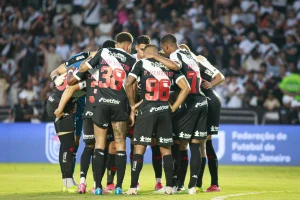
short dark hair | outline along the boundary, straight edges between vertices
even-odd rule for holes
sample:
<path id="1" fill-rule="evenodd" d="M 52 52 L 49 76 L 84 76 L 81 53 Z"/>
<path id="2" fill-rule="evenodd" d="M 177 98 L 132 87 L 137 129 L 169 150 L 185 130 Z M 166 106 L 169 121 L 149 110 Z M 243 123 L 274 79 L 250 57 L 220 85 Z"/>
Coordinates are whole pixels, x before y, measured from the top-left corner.
<path id="1" fill-rule="evenodd" d="M 145 46 L 144 51 L 148 48 L 155 48 L 158 52 L 158 50 L 157 46 L 150 44 L 149 44 Z"/>
<path id="2" fill-rule="evenodd" d="M 102 44 L 102 48 L 115 48 L 116 42 L 117 41 L 111 40 L 107 40 Z"/>
<path id="3" fill-rule="evenodd" d="M 126 32 L 123 32 L 119 33 L 116 37 L 116 41 L 117 43 L 121 43 L 126 42 L 133 43 L 133 37 L 130 33 Z"/>
<path id="4" fill-rule="evenodd" d="M 151 41 L 149 36 L 145 35 L 142 35 L 138 37 L 137 40 L 137 45 L 143 44 L 147 45 L 150 44 Z"/>
<path id="5" fill-rule="evenodd" d="M 170 34 L 168 34 L 164 36 L 161 38 L 161 43 L 164 44 L 166 43 L 177 44 L 177 40 L 175 36 L 176 35 Z"/>

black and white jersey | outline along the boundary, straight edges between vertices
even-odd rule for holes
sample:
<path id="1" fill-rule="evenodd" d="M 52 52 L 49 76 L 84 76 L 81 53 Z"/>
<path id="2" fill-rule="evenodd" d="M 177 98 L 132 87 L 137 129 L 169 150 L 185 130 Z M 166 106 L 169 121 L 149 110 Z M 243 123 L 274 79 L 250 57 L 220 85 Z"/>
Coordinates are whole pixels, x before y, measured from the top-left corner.
<path id="1" fill-rule="evenodd" d="M 89 72 L 87 76 L 86 83 L 86 103 L 84 111 L 83 118 L 92 118 L 93 114 L 93 108 L 95 101 L 95 97 L 98 91 L 98 84 L 99 72 L 98 68 L 95 68 L 88 71 Z"/>
<path id="2" fill-rule="evenodd" d="M 129 75 L 134 76 L 137 80 L 140 79 L 141 90 L 140 97 L 143 101 L 142 105 L 140 106 L 139 111 L 141 108 L 142 112 L 139 114 L 153 113 L 153 114 L 164 111 L 169 110 L 169 106 L 168 102 L 169 98 L 171 85 L 178 82 L 182 78 L 186 77 L 179 71 L 174 71 L 170 70 L 164 65 L 158 61 L 154 59 L 142 59 L 135 64 L 132 70 Z"/>
<path id="3" fill-rule="evenodd" d="M 185 76 L 190 86 L 191 90 L 189 95 L 202 95 L 201 88 L 200 89 L 201 81 L 200 68 L 198 62 L 195 60 L 190 52 L 184 49 L 177 49 L 176 51 L 171 54 L 170 55 L 170 60 L 174 61 L 175 62 L 180 66 L 180 70 L 184 76 Z"/>
<path id="4" fill-rule="evenodd" d="M 66 68 L 73 66 L 73 67 L 78 68 L 83 61 L 89 57 L 90 53 L 91 52 L 81 52 L 79 53 L 74 55 L 67 61 L 63 63 Z M 66 78 L 67 74 L 66 72 L 65 74 L 65 78 L 64 83 L 60 86 L 56 86 L 53 92 L 50 96 L 49 98 L 54 102 L 59 103 L 61 97 L 67 86 L 68 86 Z M 81 90 L 80 92 L 75 92 L 73 96 L 74 97 L 79 97 L 84 95 L 84 92 L 83 94 Z M 85 82 L 80 82 L 80 87 L 84 88 L 85 86 L 84 87 Z"/>
<path id="5" fill-rule="evenodd" d="M 219 70 L 213 66 L 211 64 L 205 57 L 201 57 L 201 58 L 196 57 L 195 59 L 201 64 L 200 66 L 201 78 L 209 82 L 211 82 L 211 81 L 219 72 Z"/>
<path id="6" fill-rule="evenodd" d="M 136 61 L 131 55 L 127 53 L 123 50 L 118 48 L 104 48 L 97 52 L 97 54 L 85 63 L 91 68 L 99 67 L 99 73 L 98 89 L 95 100 L 95 105 L 102 104 L 106 104 L 116 106 L 126 101 L 127 97 L 125 91 L 124 86 L 127 76 L 131 70 Z"/>

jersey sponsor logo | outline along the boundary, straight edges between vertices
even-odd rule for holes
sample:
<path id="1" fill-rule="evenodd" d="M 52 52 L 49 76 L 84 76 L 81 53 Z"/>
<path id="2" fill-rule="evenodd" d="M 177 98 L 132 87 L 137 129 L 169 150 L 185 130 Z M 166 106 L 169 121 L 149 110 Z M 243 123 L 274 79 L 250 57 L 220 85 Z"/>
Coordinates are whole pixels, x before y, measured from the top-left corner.
<path id="1" fill-rule="evenodd" d="M 85 56 L 83 55 L 79 55 L 81 56 L 77 56 L 76 59 L 75 57 L 76 61 L 83 59 L 85 59 Z"/>
<path id="2" fill-rule="evenodd" d="M 108 54 L 116 58 L 119 58 L 122 62 L 126 62 L 126 56 L 120 53 L 117 53 L 109 51 L 109 53 Z"/>
<path id="3" fill-rule="evenodd" d="M 94 135 L 83 135 L 83 139 L 87 140 L 90 139 L 94 139 Z"/>
<path id="4" fill-rule="evenodd" d="M 207 132 L 203 132 L 195 131 L 195 136 L 198 137 L 206 137 L 207 136 Z"/>
<path id="5" fill-rule="evenodd" d="M 99 103 L 101 102 L 106 103 L 115 104 L 119 105 L 120 103 L 120 101 L 114 99 L 110 99 L 100 98 Z"/>
<path id="6" fill-rule="evenodd" d="M 151 142 L 152 140 L 152 138 L 151 137 L 147 137 L 141 136 L 140 138 L 140 142 Z"/>
<path id="7" fill-rule="evenodd" d="M 48 101 L 53 102 L 55 100 L 51 95 L 48 99 Z"/>
<path id="8" fill-rule="evenodd" d="M 214 75 L 213 74 L 213 72 L 208 69 L 207 69 L 203 72 L 206 74 L 210 76 Z"/>
<path id="9" fill-rule="evenodd" d="M 46 137 L 45 144 L 45 151 L 46 157 L 50 163 L 56 164 L 59 163 L 59 156 L 60 142 L 55 130 L 54 125 L 53 123 L 47 123 L 45 133 Z"/>
<path id="10" fill-rule="evenodd" d="M 192 135 L 190 134 L 185 133 L 181 132 L 179 134 L 179 138 L 181 138 L 190 139 Z"/>
<path id="11" fill-rule="evenodd" d="M 93 116 L 93 112 L 89 111 L 88 110 L 85 114 L 85 116 Z"/>
<path id="12" fill-rule="evenodd" d="M 172 143 L 173 142 L 173 138 L 164 138 L 160 137 L 159 140 L 160 143 Z"/>
<path id="13" fill-rule="evenodd" d="M 207 101 L 205 99 L 205 101 L 198 103 L 195 105 L 196 108 L 201 107 L 207 105 Z"/>
<path id="14" fill-rule="evenodd" d="M 149 112 L 151 112 L 149 113 L 153 112 L 161 111 L 169 109 L 169 106 L 168 105 L 166 106 L 152 107 Z"/>
<path id="15" fill-rule="evenodd" d="M 159 62 L 151 62 L 151 64 L 153 67 L 157 67 L 162 68 L 169 71 L 169 70 L 166 66 Z"/>

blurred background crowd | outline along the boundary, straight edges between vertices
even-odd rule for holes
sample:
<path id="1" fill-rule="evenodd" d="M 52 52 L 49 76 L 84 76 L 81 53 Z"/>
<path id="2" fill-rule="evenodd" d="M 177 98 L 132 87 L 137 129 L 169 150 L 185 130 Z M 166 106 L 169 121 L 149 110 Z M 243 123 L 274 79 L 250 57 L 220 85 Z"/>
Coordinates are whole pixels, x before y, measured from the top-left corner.
<path id="1" fill-rule="evenodd" d="M 67 60 L 71 55 L 82 51 L 95 50 L 107 39 L 113 39 L 116 34 L 122 31 L 129 31 L 135 38 L 142 34 L 150 36 L 153 44 L 159 45 L 160 38 L 167 33 L 174 33 L 180 42 L 188 45 L 194 53 L 203 55 L 226 76 L 225 83 L 216 89 L 221 98 L 223 108 L 266 110 L 290 113 L 287 123 L 299 123 L 297 110 L 299 106 L 295 100 L 297 95 L 289 94 L 285 96 L 279 87 L 283 78 L 297 72 L 300 67 L 299 57 L 300 47 L 300 0 L 294 0 L 0 0 L 0 107 L 12 107 L 8 121 L 30 121 L 34 118 L 38 121 L 46 120 L 44 109 L 46 100 L 53 89 L 53 84 L 49 77 L 50 72 Z"/>

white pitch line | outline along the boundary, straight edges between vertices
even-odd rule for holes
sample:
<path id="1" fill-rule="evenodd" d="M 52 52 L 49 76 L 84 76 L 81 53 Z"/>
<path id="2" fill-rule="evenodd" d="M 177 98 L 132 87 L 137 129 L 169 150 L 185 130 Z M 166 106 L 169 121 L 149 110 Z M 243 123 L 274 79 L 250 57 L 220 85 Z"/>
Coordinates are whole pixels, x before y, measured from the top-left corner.
<path id="1" fill-rule="evenodd" d="M 233 194 L 222 196 L 214 197 L 210 200 L 222 200 L 226 199 L 230 197 L 243 196 L 250 195 L 254 195 L 258 194 L 267 193 L 266 191 L 262 192 L 249 192 L 245 193 Z"/>

